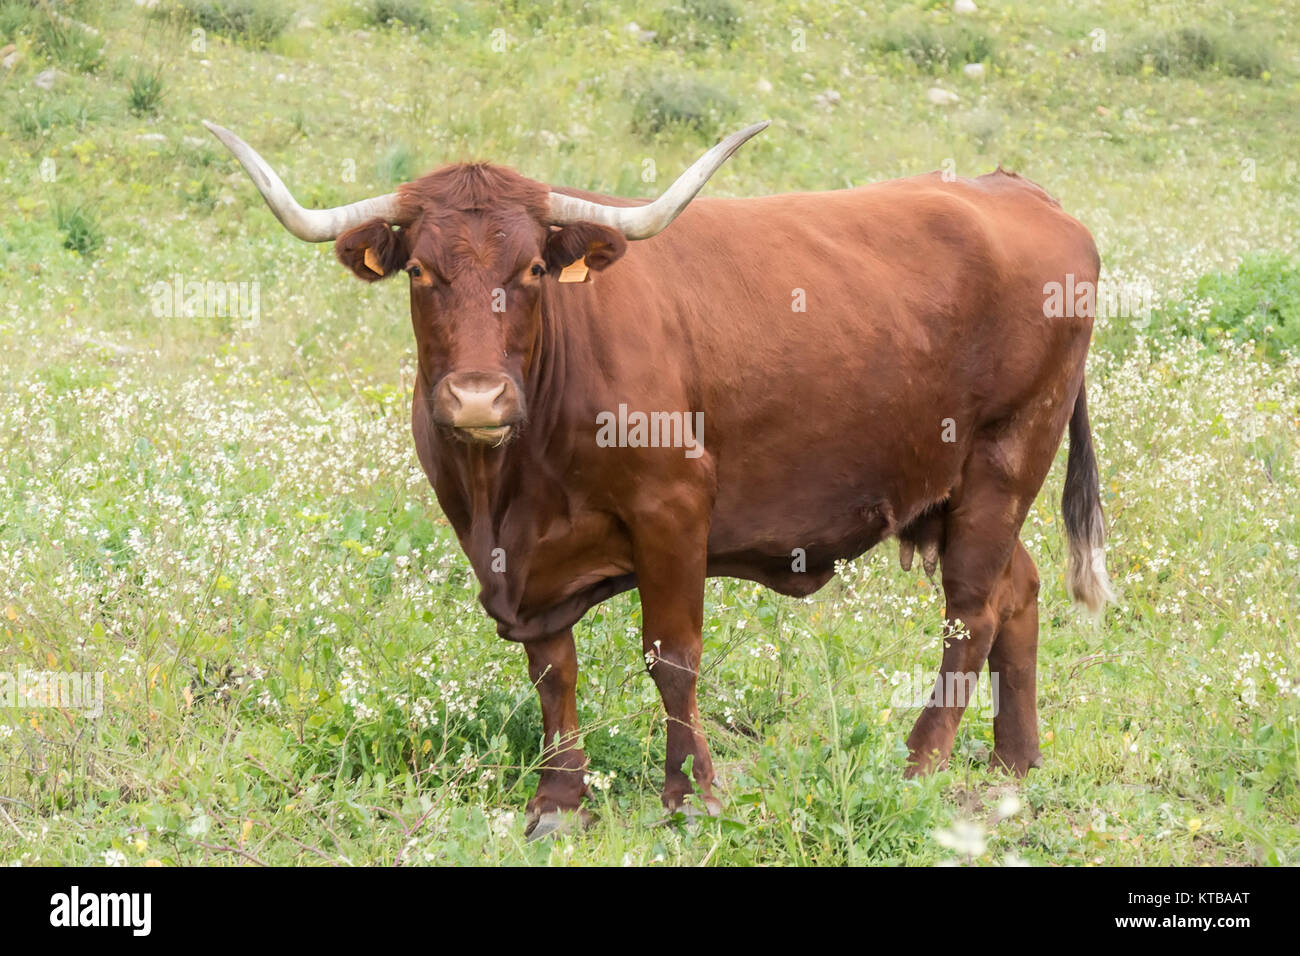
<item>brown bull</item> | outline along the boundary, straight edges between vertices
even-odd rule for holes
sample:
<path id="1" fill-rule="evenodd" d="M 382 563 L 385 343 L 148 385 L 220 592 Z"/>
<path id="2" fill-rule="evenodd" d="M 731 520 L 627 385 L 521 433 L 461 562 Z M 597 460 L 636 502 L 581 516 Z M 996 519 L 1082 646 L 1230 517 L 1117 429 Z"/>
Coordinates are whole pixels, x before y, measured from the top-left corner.
<path id="1" fill-rule="evenodd" d="M 932 174 L 836 192 L 690 201 L 708 178 L 762 123 L 715 146 L 654 204 L 551 189 L 504 168 L 481 164 L 448 166 L 384 196 L 332 210 L 304 211 L 261 158 L 228 130 L 209 127 L 235 153 L 286 228 L 307 241 L 335 240 L 338 259 L 367 282 L 406 271 L 419 361 L 412 417 L 417 454 L 481 584 L 481 601 L 503 637 L 523 643 L 542 704 L 546 753 L 538 791 L 529 804 L 530 830 L 580 806 L 585 790 L 575 692 L 577 664 L 571 627 L 596 603 L 635 586 L 641 592 L 644 652 L 668 716 L 664 805 L 676 809 L 693 790 L 716 813 L 713 770 L 696 703 L 705 577 L 723 575 L 755 580 L 788 595 L 807 595 L 828 582 L 836 560 L 855 557 L 889 536 L 900 537 L 905 567 L 918 546 L 930 571 L 941 556 L 947 619 L 965 632 L 946 641 L 937 689 L 908 736 L 910 774 L 938 767 L 948 758 L 965 704 L 943 691 L 987 666 L 1000 677 L 993 762 L 1021 774 L 1041 761 L 1036 715 L 1037 571 L 1018 534 L 1069 424 L 1071 440 L 1063 507 L 1070 548 L 1068 582 L 1072 595 L 1094 612 L 1111 596 L 1102 553 L 1103 527 L 1084 389 L 1084 367 L 1092 326 L 1092 292 L 1051 309 L 1052 289 L 1092 290 L 1099 258 L 1089 233 L 1038 186 L 1005 171 L 951 182 Z"/>

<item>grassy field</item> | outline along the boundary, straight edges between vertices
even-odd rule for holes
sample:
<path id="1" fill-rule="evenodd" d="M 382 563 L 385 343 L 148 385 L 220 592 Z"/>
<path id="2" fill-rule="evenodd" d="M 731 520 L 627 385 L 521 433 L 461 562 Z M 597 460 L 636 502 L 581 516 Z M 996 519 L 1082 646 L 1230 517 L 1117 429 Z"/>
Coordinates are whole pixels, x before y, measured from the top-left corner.
<path id="1" fill-rule="evenodd" d="M 984 2 L 968 17 L 943 4 L 703 0 L 476 4 L 390 0 L 160 0 L 156 3 L 1 1 L 0 116 L 0 443 L 0 670 L 102 673 L 104 711 L 0 708 L 0 861 L 30 865 L 546 863 L 651 864 L 1294 864 L 1300 861 L 1300 357 L 1299 7 L 1293 0 Z M 662 820 L 662 710 L 641 658 L 635 593 L 594 609 L 579 626 L 580 705 L 599 821 L 589 833 L 526 845 L 522 810 L 536 780 L 541 718 L 520 649 L 500 641 L 476 602 L 477 586 L 415 460 L 408 421 L 414 359 L 404 283 L 364 287 L 336 265 L 330 246 L 306 246 L 282 231 L 238 166 L 198 124 L 204 117 L 234 129 L 267 157 L 306 206 L 370 196 L 450 160 L 485 157 L 551 183 L 646 196 L 672 177 L 719 135 L 766 117 L 774 124 L 713 178 L 713 196 L 834 188 L 943 168 L 970 176 L 1003 164 L 1040 182 L 1097 236 L 1109 289 L 1131 301 L 1099 321 L 1088 388 L 1120 603 L 1097 625 L 1078 617 L 1065 599 L 1060 456 L 1023 532 L 1043 576 L 1039 693 L 1045 764 L 1021 784 L 986 769 L 992 722 L 968 714 L 948 772 L 904 782 L 902 741 L 917 713 L 897 690 L 938 663 L 942 597 L 920 571 L 901 572 L 892 542 L 855 562 L 811 600 L 788 600 L 740 581 L 709 582 L 701 702 L 727 802 L 724 818 L 696 823 Z M 256 282 L 256 310 L 168 309 L 160 285 Z"/>

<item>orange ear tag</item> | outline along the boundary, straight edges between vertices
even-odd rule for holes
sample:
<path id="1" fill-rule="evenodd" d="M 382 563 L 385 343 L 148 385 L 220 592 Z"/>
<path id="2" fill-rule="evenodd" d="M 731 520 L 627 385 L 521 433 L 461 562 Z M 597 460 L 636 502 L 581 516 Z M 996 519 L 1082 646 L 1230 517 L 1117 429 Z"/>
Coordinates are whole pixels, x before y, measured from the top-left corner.
<path id="1" fill-rule="evenodd" d="M 564 283 L 583 282 L 587 280 L 589 270 L 585 262 L 585 256 L 580 258 L 563 269 L 558 278 L 559 282 Z"/>
<path id="2" fill-rule="evenodd" d="M 364 263 L 369 270 L 382 277 L 385 273 L 383 267 L 371 248 L 367 247 L 364 253 Z"/>

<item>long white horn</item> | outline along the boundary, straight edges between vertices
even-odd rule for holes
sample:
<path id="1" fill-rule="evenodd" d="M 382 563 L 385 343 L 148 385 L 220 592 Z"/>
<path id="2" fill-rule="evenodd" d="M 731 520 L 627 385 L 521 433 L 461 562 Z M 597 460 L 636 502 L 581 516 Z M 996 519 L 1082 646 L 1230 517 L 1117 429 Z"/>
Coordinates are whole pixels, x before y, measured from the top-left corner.
<path id="1" fill-rule="evenodd" d="M 399 206 L 397 193 L 387 194 L 328 209 L 308 210 L 300 206 L 279 177 L 258 153 L 231 131 L 205 120 L 202 124 L 226 146 L 242 165 L 276 217 L 289 232 L 298 238 L 311 242 L 332 241 L 349 228 L 376 217 L 392 223 L 398 215 Z"/>
<path id="2" fill-rule="evenodd" d="M 740 146 L 769 125 L 770 121 L 763 121 L 731 135 L 712 148 L 691 166 L 654 202 L 642 206 L 620 207 L 606 205 L 554 192 L 550 193 L 549 222 L 558 225 L 587 221 L 602 224 L 618 230 L 630 241 L 649 238 L 664 230 L 686 207 L 715 172 Z"/>

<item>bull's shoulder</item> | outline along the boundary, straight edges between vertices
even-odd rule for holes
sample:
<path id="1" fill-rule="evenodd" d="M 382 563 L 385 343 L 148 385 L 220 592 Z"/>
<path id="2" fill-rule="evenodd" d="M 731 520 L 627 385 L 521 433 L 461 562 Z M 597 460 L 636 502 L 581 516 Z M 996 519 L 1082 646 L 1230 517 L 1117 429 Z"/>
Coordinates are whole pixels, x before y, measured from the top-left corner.
<path id="1" fill-rule="evenodd" d="M 994 170 L 974 178 L 972 182 L 985 191 L 992 193 L 1011 193 L 1035 198 L 1057 209 L 1061 208 L 1059 201 L 1041 186 L 1017 172 L 1004 169 L 999 163 Z"/>

